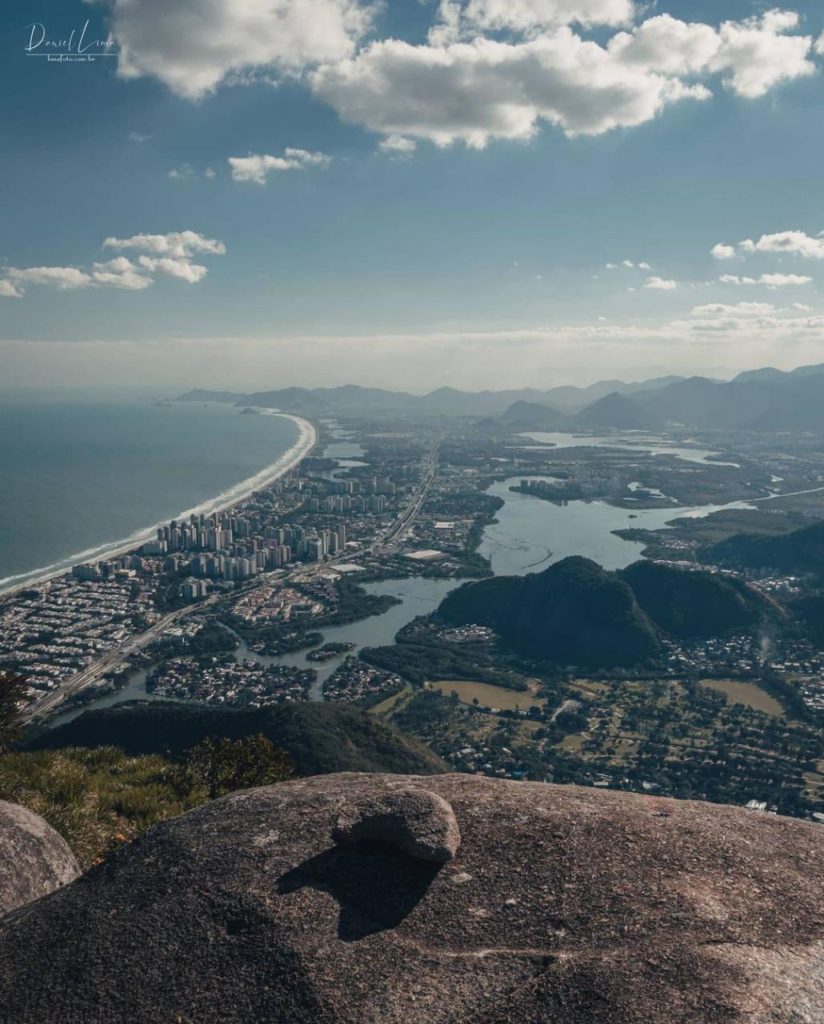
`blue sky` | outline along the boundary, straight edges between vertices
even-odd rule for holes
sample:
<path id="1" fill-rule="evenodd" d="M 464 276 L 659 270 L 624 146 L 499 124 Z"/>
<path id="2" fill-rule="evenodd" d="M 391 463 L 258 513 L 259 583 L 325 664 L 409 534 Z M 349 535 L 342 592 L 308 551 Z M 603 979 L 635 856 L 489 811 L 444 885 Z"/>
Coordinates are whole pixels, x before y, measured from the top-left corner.
<path id="1" fill-rule="evenodd" d="M 824 162 L 824 10 L 810 0 L 780 8 L 744 0 L 634 4 L 629 0 L 392 0 L 375 7 L 349 0 L 104 0 L 7 0 L 2 9 L 0 201 L 0 374 L 5 384 L 137 383 L 245 387 L 356 382 L 423 390 L 446 383 L 469 388 L 552 384 L 673 372 L 732 373 L 744 367 L 824 361 L 824 250 L 820 168 Z M 89 19 L 86 42 L 115 33 L 115 54 L 90 63 L 50 61 L 43 55 Z"/>

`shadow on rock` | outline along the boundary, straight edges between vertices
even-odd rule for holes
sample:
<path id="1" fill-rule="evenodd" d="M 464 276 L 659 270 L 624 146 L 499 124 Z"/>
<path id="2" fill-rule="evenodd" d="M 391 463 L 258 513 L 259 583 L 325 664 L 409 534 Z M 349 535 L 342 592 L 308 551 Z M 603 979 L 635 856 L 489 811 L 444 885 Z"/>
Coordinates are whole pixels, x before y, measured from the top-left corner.
<path id="1" fill-rule="evenodd" d="M 370 842 L 361 842 L 348 846 L 337 846 L 307 860 L 278 879 L 278 894 L 285 895 L 307 887 L 330 893 L 340 905 L 338 936 L 342 941 L 356 941 L 372 934 L 394 928 L 409 915 L 423 897 L 442 866 L 421 861 L 391 848 Z"/>

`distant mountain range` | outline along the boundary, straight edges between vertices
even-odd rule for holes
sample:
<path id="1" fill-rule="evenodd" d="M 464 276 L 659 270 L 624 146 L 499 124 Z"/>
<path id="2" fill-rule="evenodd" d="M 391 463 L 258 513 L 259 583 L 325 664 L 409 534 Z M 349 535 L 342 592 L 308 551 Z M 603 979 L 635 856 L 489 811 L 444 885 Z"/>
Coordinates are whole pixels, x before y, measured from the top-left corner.
<path id="1" fill-rule="evenodd" d="M 514 430 L 585 429 L 658 430 L 667 427 L 788 432 L 824 432 L 824 364 L 784 372 L 773 368 L 747 371 L 728 382 L 701 377 L 663 377 L 641 382 L 601 381 L 584 388 L 565 386 L 544 391 L 533 389 L 469 393 L 445 386 L 424 396 L 352 385 L 311 389 L 295 387 L 249 394 L 220 391 L 192 390 L 180 396 L 179 401 L 215 401 L 231 403 L 240 407 L 261 406 L 307 416 L 471 417 L 494 421 Z"/>

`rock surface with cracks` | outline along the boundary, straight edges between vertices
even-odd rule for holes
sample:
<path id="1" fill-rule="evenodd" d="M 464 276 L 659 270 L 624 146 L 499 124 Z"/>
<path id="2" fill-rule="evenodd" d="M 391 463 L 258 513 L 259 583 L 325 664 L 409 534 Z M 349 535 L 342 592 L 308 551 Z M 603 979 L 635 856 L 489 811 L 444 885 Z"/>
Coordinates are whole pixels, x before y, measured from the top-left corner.
<path id="1" fill-rule="evenodd" d="M 824 1017 L 824 833 L 819 826 L 734 808 L 578 788 L 491 780 L 459 775 L 420 778 L 374 775 L 330 775 L 231 795 L 158 826 L 74 883 L 0 920 L 0 1021 L 23 1024 L 89 1024 L 123 1019 L 135 1024 L 249 1024 L 693 1024 L 820 1024 Z M 447 864 L 427 863 L 375 842 L 333 845 L 329 835 L 345 809 L 407 790 L 431 791 L 452 805 L 462 842 Z"/>
<path id="2" fill-rule="evenodd" d="M 447 801 L 433 792 L 423 789 L 406 788 L 393 790 L 356 801 L 346 807 L 339 817 L 332 833 L 333 840 L 338 843 L 377 842 L 397 849 L 413 858 L 432 863 L 445 864 L 454 858 L 460 842 L 460 833 L 453 809 Z"/>
<path id="3" fill-rule="evenodd" d="M 20 906 L 31 902 L 74 880 L 81 873 L 76 860 L 64 839 L 40 816 L 19 805 L 0 800 L 0 916 Z"/>

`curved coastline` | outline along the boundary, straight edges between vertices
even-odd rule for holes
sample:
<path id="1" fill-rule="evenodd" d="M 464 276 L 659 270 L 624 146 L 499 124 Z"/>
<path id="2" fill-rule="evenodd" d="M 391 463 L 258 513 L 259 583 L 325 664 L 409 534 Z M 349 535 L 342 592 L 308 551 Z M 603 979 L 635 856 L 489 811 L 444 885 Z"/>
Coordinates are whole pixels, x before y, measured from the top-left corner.
<path id="1" fill-rule="evenodd" d="M 317 431 L 311 422 L 301 417 L 269 409 L 254 407 L 256 412 L 293 420 L 299 432 L 296 442 L 275 462 L 216 496 L 168 518 L 182 519 L 201 514 L 208 515 L 222 511 L 244 500 L 256 491 L 266 487 L 290 471 L 310 453 L 317 443 Z M 97 561 L 130 552 L 155 537 L 157 528 L 170 520 L 165 519 L 148 527 L 137 530 L 127 538 L 107 543 L 73 554 L 51 565 L 0 579 L 0 596 L 6 596 L 65 574 L 75 565 L 90 561 Z"/>

